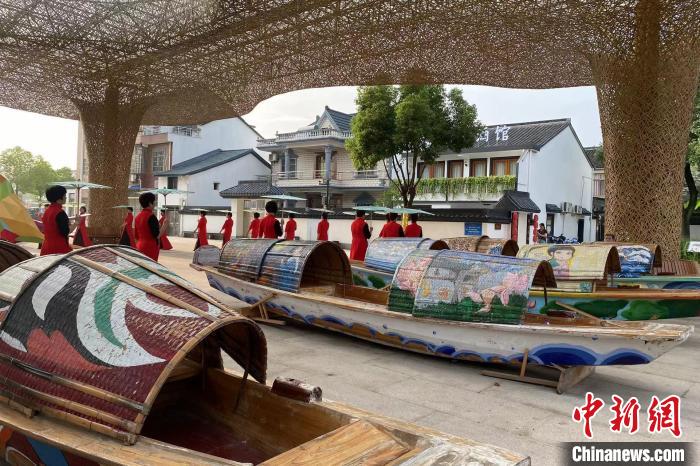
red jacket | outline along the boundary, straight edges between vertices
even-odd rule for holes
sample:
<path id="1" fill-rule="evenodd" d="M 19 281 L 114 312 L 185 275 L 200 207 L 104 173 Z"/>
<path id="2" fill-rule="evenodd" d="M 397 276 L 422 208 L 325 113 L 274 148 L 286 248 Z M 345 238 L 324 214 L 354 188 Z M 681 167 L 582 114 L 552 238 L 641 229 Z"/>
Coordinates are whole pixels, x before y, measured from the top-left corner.
<path id="1" fill-rule="evenodd" d="M 351 242 L 350 258 L 351 260 L 364 261 L 368 245 L 367 230 L 368 232 L 366 221 L 362 218 L 357 218 L 351 223 L 352 244 Z"/>
<path id="2" fill-rule="evenodd" d="M 93 244 L 90 239 L 87 231 L 86 222 L 86 217 L 80 216 L 79 219 L 79 224 L 76 230 L 75 235 L 73 240 L 73 244 L 86 247 Z"/>
<path id="3" fill-rule="evenodd" d="M 320 240 L 327 241 L 328 239 L 329 222 L 325 219 L 323 219 L 318 223 L 317 230 L 317 239 Z"/>
<path id="4" fill-rule="evenodd" d="M 405 232 L 405 236 L 408 237 L 422 237 L 422 227 L 416 223 L 411 223 L 406 227 Z"/>
<path id="5" fill-rule="evenodd" d="M 68 220 L 67 216 L 63 210 L 62 206 L 56 203 L 52 203 L 46 210 L 42 218 L 42 222 L 44 226 L 44 239 L 41 250 L 41 255 L 56 254 L 64 254 L 70 252 L 72 249 L 69 244 L 68 239 L 68 232 L 62 233 L 59 228 L 57 217 L 62 214 L 65 218 L 66 226 Z"/>
<path id="6" fill-rule="evenodd" d="M 134 236 L 134 228 L 133 230 L 134 217 L 132 212 L 128 212 L 124 220 L 122 228 L 122 240 L 126 234 L 127 239 L 128 237 L 129 246 L 135 247 L 136 243 Z"/>
<path id="7" fill-rule="evenodd" d="M 197 236 L 200 247 L 208 244 L 207 235 L 207 228 L 206 230 L 207 221 L 206 217 L 200 216 L 198 223 L 198 227 Z"/>
<path id="8" fill-rule="evenodd" d="M 277 232 L 275 230 L 275 223 L 279 222 L 273 214 L 268 213 L 260 222 L 259 229 L 259 237 L 271 239 L 275 239 L 278 238 Z"/>
<path id="9" fill-rule="evenodd" d="M 261 222 L 259 218 L 254 218 L 250 223 L 248 231 L 250 232 L 250 237 L 253 238 L 258 238 L 260 237 L 260 233 L 259 229 L 260 223 Z"/>
<path id="10" fill-rule="evenodd" d="M 398 223 L 394 221 L 390 221 L 385 224 L 382 229 L 379 235 L 380 237 L 387 238 L 404 237 L 403 228 Z"/>
<path id="11" fill-rule="evenodd" d="M 222 229 L 223 231 L 223 244 L 227 243 L 231 238 L 232 234 L 232 231 L 234 223 L 232 218 L 227 218 L 224 222 Z"/>
<path id="12" fill-rule="evenodd" d="M 158 223 L 151 208 L 145 208 L 136 216 L 135 223 L 135 228 L 136 246 L 138 250 L 148 257 L 149 257 L 157 262 L 159 254 L 160 249 L 157 237 L 154 236 L 149 222 L 151 217 Z"/>
<path id="13" fill-rule="evenodd" d="M 285 234 L 284 236 L 286 240 L 292 240 L 294 239 L 297 226 L 296 222 L 294 219 L 290 219 L 286 222 L 285 227 Z"/>

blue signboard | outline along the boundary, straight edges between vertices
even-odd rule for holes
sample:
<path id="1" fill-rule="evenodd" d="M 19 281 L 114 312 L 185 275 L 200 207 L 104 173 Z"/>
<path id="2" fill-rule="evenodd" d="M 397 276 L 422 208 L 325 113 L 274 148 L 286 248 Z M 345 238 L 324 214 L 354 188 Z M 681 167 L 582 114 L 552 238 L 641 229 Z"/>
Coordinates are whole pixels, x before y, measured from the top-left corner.
<path id="1" fill-rule="evenodd" d="M 464 236 L 470 236 L 474 235 L 481 236 L 482 234 L 482 222 L 464 222 Z"/>

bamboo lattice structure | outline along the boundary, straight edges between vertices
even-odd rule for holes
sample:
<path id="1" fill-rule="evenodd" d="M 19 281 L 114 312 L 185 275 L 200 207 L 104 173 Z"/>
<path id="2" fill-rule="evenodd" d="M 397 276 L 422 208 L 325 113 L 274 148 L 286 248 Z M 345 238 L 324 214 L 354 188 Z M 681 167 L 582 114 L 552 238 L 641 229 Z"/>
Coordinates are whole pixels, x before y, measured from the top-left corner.
<path id="1" fill-rule="evenodd" d="M 91 193 L 93 223 L 115 233 L 120 225 L 119 213 L 106 207 L 125 202 L 129 163 L 138 124 L 189 124 L 245 114 L 264 98 L 298 89 L 323 86 L 393 83 L 459 83 L 521 88 L 543 88 L 597 85 L 600 105 L 607 177 L 606 227 L 618 240 L 661 243 L 668 258 L 676 256 L 681 222 L 682 167 L 693 96 L 697 86 L 700 63 L 700 0 L 516 0 L 406 1 L 312 0 L 302 1 L 162 0 L 104 1 L 72 0 L 0 0 L 0 105 L 62 117 L 82 119 L 87 141 L 90 181 L 116 187 L 116 191 Z"/>

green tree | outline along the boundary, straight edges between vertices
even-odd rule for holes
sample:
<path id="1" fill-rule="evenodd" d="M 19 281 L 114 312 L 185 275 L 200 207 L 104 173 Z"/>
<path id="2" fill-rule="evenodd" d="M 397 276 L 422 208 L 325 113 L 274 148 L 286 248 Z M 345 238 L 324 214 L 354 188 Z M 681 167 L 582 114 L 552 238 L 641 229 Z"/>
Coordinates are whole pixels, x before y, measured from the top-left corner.
<path id="1" fill-rule="evenodd" d="M 688 189 L 688 201 L 683 210 L 683 228 L 682 235 L 686 238 L 690 238 L 690 222 L 696 207 L 698 198 L 698 193 L 693 174 L 693 169 L 700 170 L 700 89 L 699 87 L 695 100 L 691 127 L 684 171 L 685 182 Z"/>
<path id="2" fill-rule="evenodd" d="M 0 171 L 9 181 L 12 185 L 16 193 L 21 193 L 28 192 L 31 182 L 31 171 L 34 165 L 34 157 L 32 153 L 18 146 L 7 149 L 0 153 Z"/>
<path id="3" fill-rule="evenodd" d="M 47 186 L 51 183 L 57 181 L 55 171 L 51 165 L 39 155 L 33 158 L 33 164 L 29 173 L 29 178 L 25 190 L 28 193 L 34 194 L 35 196 L 40 197 L 44 194 Z"/>
<path id="4" fill-rule="evenodd" d="M 475 106 L 468 104 L 463 97 L 461 90 L 454 88 L 448 94 L 443 86 L 425 86 L 405 85 L 400 87 L 388 86 L 374 86 L 360 87 L 356 101 L 358 111 L 351 123 L 352 136 L 345 142 L 356 169 L 372 169 L 381 161 L 405 207 L 410 207 L 416 195 L 416 188 L 423 175 L 417 171 L 418 161 L 432 164 L 442 151 L 449 149 L 458 152 L 473 145 L 483 128 L 478 120 Z"/>
<path id="5" fill-rule="evenodd" d="M 55 171 L 55 180 L 53 181 L 73 181 L 76 179 L 74 179 L 72 170 L 68 167 L 63 167 L 56 170 Z"/>

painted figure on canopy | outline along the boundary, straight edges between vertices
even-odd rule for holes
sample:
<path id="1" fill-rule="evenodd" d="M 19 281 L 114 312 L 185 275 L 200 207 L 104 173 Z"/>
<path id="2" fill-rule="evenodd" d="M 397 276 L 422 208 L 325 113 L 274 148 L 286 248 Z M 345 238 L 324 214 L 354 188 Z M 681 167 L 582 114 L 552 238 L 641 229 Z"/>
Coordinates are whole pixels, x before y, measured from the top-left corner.
<path id="1" fill-rule="evenodd" d="M 45 195 L 50 204 L 46 209 L 42 217 L 42 222 L 44 226 L 44 239 L 41 249 L 41 255 L 56 254 L 65 254 L 72 250 L 68 239 L 70 230 L 68 217 L 62 207 L 66 200 L 66 188 L 61 186 L 52 186 L 46 189 Z"/>
<path id="2" fill-rule="evenodd" d="M 553 269 L 555 276 L 560 277 L 565 277 L 569 275 L 569 273 L 575 252 L 575 248 L 568 245 L 555 245 L 548 248 L 548 252 L 550 256 L 549 262 Z"/>
<path id="3" fill-rule="evenodd" d="M 79 214 L 76 218 L 77 227 L 74 233 L 74 238 L 73 243 L 74 245 L 87 247 L 93 245 L 88 235 L 87 227 L 86 226 L 87 212 L 85 207 L 81 206 L 79 210 Z"/>

